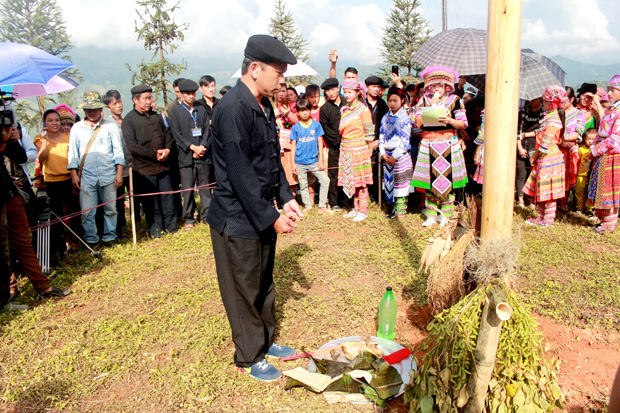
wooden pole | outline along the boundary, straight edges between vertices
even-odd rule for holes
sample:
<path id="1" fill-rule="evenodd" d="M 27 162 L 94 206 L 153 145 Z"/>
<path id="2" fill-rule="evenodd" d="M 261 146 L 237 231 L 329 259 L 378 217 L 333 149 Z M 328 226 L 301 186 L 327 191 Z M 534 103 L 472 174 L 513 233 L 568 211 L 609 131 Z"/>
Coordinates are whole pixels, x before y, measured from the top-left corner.
<path id="1" fill-rule="evenodd" d="M 511 238 L 512 234 L 516 157 L 516 142 L 518 118 L 518 111 L 522 4 L 522 0 L 489 0 L 485 111 L 484 185 L 483 190 L 481 233 L 482 239 L 486 241 L 493 239 Z"/>
<path id="2" fill-rule="evenodd" d="M 498 285 L 491 285 L 487 293 L 487 298 L 483 310 L 476 349 L 474 353 L 474 368 L 468 380 L 467 387 L 469 398 L 467 403 L 464 408 L 464 413 L 479 413 L 483 411 L 488 390 L 489 383 L 494 369 L 501 330 L 503 322 L 511 318 L 512 313 L 512 309 L 508 303 L 506 298 L 501 289 Z"/>
<path id="3" fill-rule="evenodd" d="M 133 242 L 134 246 L 138 245 L 137 244 L 137 237 L 135 221 L 135 212 L 133 192 L 134 192 L 133 183 L 133 175 L 132 166 L 129 169 L 129 175 L 130 197 L 130 214 Z"/>

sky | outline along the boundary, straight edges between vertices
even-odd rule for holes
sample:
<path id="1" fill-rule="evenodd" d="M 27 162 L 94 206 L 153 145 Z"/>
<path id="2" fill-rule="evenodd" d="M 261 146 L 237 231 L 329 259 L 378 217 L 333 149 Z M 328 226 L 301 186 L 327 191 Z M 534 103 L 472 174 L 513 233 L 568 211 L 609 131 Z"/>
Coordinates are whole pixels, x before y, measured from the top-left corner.
<path id="1" fill-rule="evenodd" d="M 522 37 L 521 46 L 550 57 L 558 55 L 586 63 L 607 64 L 620 62 L 620 9 L 617 5 L 618 0 L 523 0 Z M 292 14 L 300 32 L 309 43 L 308 50 L 312 64 L 327 65 L 327 57 L 330 49 L 336 49 L 343 60 L 362 65 L 371 65 L 382 63 L 379 52 L 380 42 L 387 15 L 393 2 L 389 0 L 288 0 L 285 5 Z M 273 16 L 273 0 L 179 0 L 179 8 L 173 15 L 176 22 L 190 24 L 175 55 L 186 59 L 195 54 L 216 58 L 241 56 L 249 35 L 268 32 L 269 19 Z M 105 49 L 137 50 L 143 48 L 135 33 L 136 7 L 132 0 L 58 0 L 72 43 L 78 47 L 97 47 Z M 467 27 L 487 29 L 487 0 L 448 0 L 448 28 Z M 441 0 L 421 0 L 420 12 L 429 22 L 435 34 L 441 31 Z"/>

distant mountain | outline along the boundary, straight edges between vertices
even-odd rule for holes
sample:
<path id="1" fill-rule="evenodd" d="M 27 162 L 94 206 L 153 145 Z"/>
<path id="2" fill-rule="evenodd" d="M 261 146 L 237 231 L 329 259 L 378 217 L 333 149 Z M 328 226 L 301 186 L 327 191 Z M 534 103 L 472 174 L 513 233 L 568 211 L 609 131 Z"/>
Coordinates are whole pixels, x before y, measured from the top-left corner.
<path id="1" fill-rule="evenodd" d="M 620 63 L 618 63 L 607 65 L 598 65 L 589 63 L 585 63 L 577 61 L 559 55 L 550 58 L 555 62 L 566 72 L 566 84 L 573 87 L 578 86 L 585 82 L 596 83 L 600 86 L 606 86 L 613 75 L 620 74 Z"/>

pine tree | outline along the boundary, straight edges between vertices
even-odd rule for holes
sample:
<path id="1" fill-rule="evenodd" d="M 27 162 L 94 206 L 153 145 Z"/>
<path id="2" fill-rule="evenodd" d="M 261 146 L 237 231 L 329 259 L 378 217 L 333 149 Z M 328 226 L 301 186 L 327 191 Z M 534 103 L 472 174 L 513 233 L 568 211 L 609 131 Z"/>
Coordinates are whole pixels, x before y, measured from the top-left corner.
<path id="1" fill-rule="evenodd" d="M 143 40 L 145 50 L 154 52 L 151 63 L 140 62 L 134 72 L 129 64 L 125 64 L 132 74 L 131 84 L 143 84 L 151 86 L 156 97 L 162 92 L 164 107 L 168 102 L 168 88 L 171 83 L 167 78 L 171 75 L 177 75 L 187 68 L 185 62 L 178 64 L 172 62 L 165 57 L 177 48 L 176 41 L 181 42 L 185 39 L 183 32 L 188 28 L 188 24 L 178 24 L 171 18 L 171 14 L 179 7 L 179 2 L 170 8 L 166 8 L 167 0 L 138 0 L 137 5 L 143 7 L 143 13 L 136 9 L 142 27 L 138 28 L 138 22 L 136 22 L 136 33 L 138 33 L 138 40 Z"/>
<path id="2" fill-rule="evenodd" d="M 287 10 L 284 0 L 276 0 L 274 8 L 274 17 L 270 19 L 269 29 L 269 33 L 273 36 L 277 38 L 288 47 L 298 60 L 309 63 L 309 59 L 306 47 L 308 43 L 301 34 L 298 34 L 291 12 Z M 311 77 L 307 76 L 298 77 L 293 81 L 289 78 L 290 85 L 302 84 L 306 84 L 310 82 Z"/>
<path id="3" fill-rule="evenodd" d="M 416 9 L 420 6 L 420 0 L 395 0 L 387 18 L 387 23 L 383 30 L 380 52 L 387 66 L 394 65 L 398 65 L 401 69 L 401 76 L 406 82 L 411 82 L 421 68 L 417 63 L 413 61 L 413 56 L 418 49 L 428 40 L 431 32 L 431 28 L 428 22 Z M 406 76 L 402 68 L 406 68 Z"/>
<path id="4" fill-rule="evenodd" d="M 73 47 L 68 36 L 65 23 L 62 17 L 62 13 L 55 0 L 5 0 L 0 11 L 0 40 L 31 45 L 70 62 L 69 52 Z M 47 100 L 66 103 L 73 105 L 75 93 L 64 93 L 54 98 L 38 97 L 38 108 L 29 100 L 17 100 L 16 107 L 20 121 L 30 127 L 39 127 L 41 123 L 41 114 L 45 109 Z M 82 80 L 80 72 L 74 68 L 64 70 L 63 74 L 78 82 Z"/>

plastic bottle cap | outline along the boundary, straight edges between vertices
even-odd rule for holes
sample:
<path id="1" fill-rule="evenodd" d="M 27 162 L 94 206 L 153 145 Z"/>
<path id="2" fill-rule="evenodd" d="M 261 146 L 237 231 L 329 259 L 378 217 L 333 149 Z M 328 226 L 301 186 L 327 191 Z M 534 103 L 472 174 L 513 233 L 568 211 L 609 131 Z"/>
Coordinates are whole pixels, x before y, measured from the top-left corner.
<path id="1" fill-rule="evenodd" d="M 392 287 L 387 287 L 386 290 L 388 291 L 392 291 Z"/>

